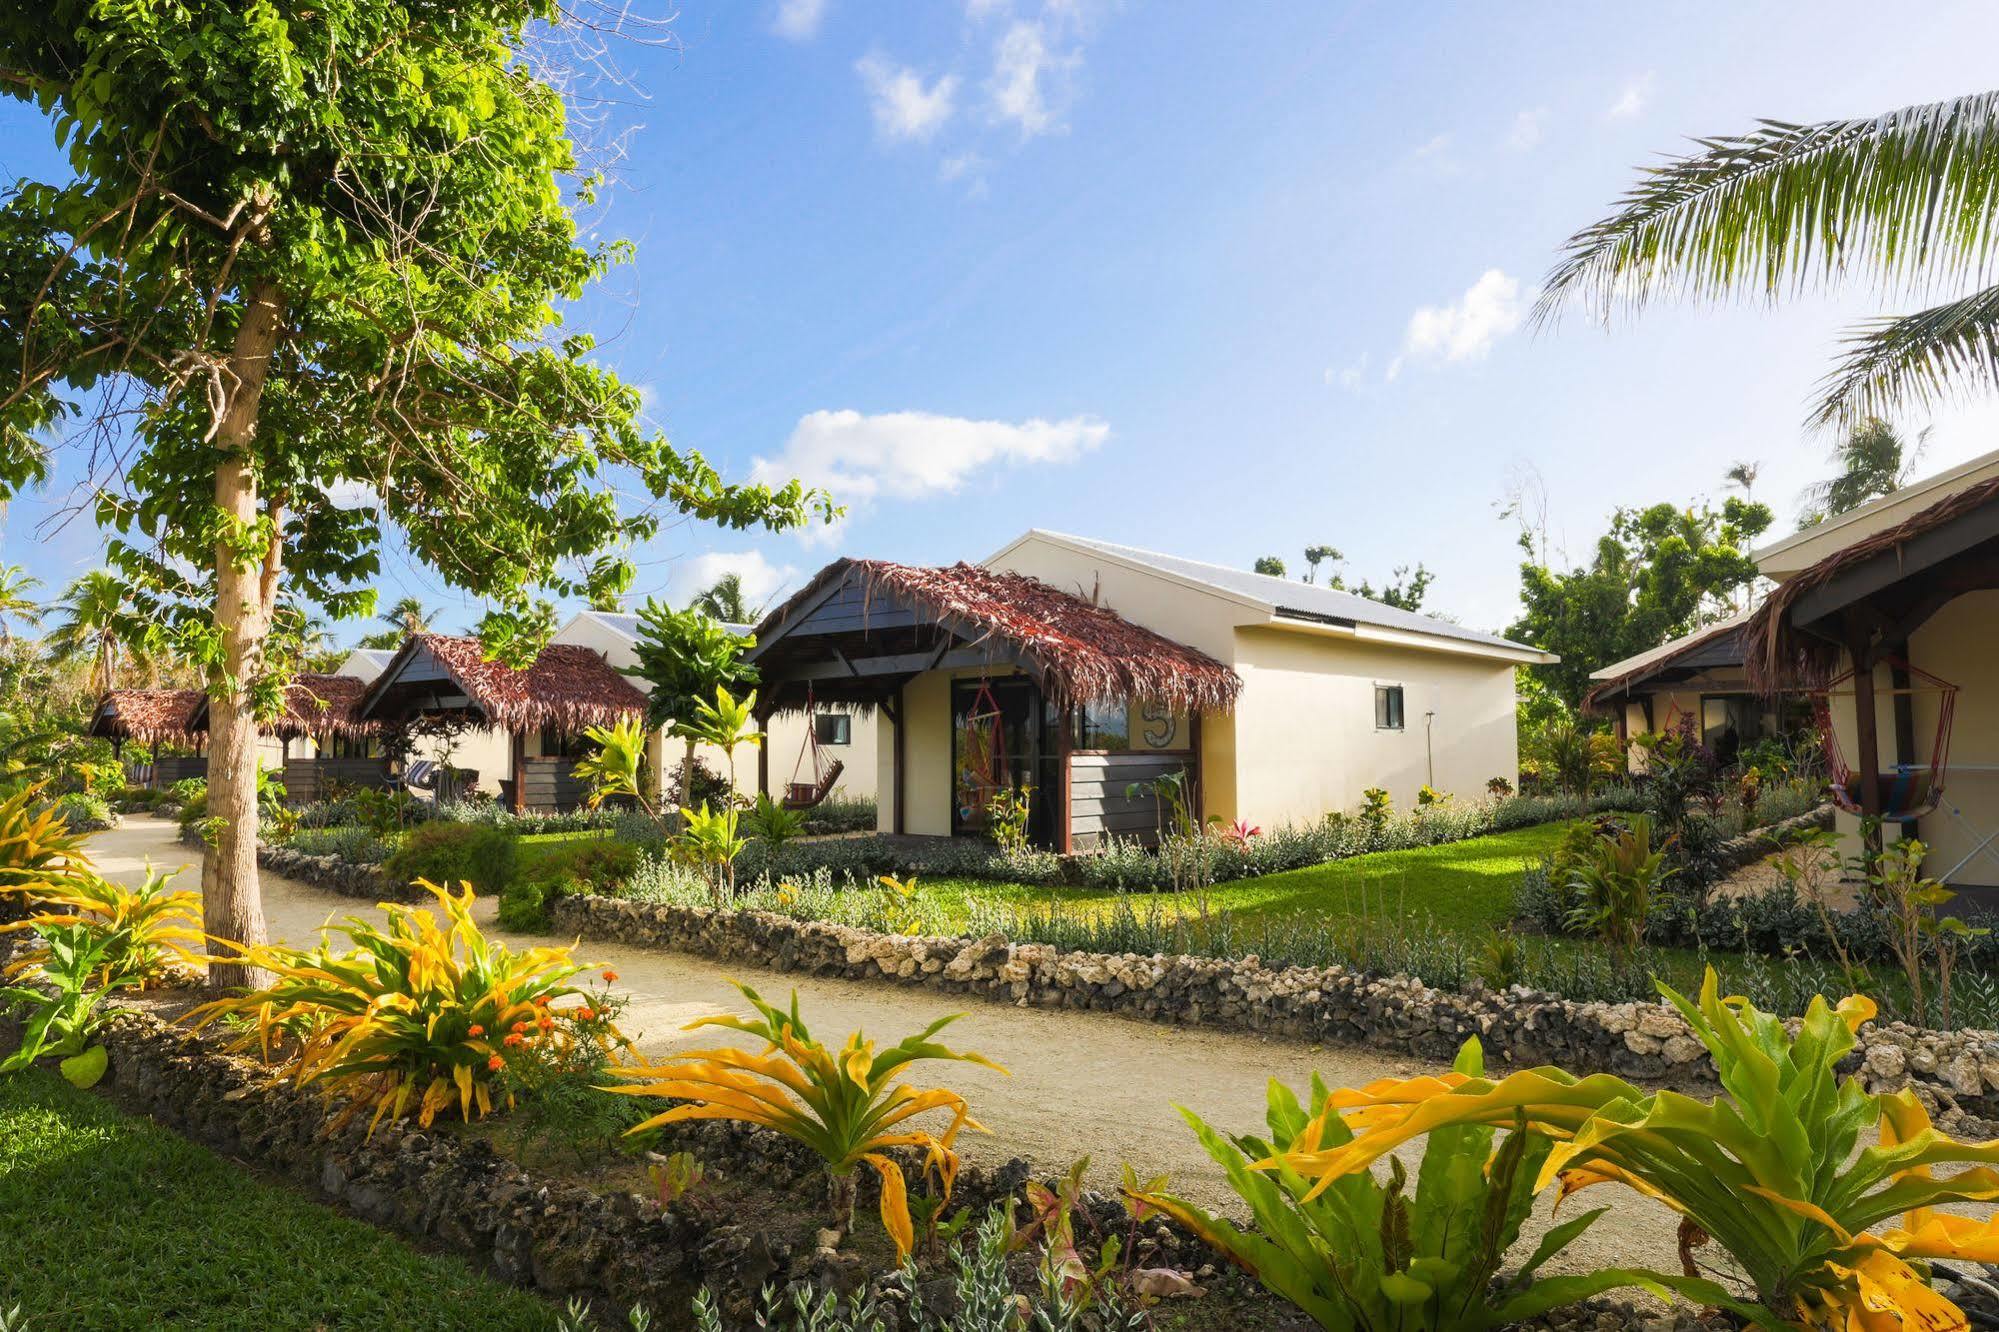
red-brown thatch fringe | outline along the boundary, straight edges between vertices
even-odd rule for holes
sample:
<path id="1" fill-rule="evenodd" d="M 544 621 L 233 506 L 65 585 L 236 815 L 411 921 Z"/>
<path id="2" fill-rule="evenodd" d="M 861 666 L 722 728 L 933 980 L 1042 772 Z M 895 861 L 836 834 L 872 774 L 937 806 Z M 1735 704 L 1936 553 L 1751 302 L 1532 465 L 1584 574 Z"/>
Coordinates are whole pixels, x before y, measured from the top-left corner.
<path id="1" fill-rule="evenodd" d="M 805 599 L 830 581 L 857 574 L 868 599 L 882 593 L 913 605 L 974 645 L 991 638 L 1005 643 L 1039 672 L 1045 693 L 1058 705 L 1135 700 L 1160 703 L 1185 712 L 1226 711 L 1234 706 L 1243 684 L 1233 669 L 1204 653 L 1130 622 L 1112 610 L 1065 592 L 1026 575 L 962 563 L 946 567 L 920 567 L 875 560 L 842 559 L 827 567 L 759 626 L 759 639 L 781 624 Z"/>
<path id="2" fill-rule="evenodd" d="M 368 684 L 359 678 L 318 672 L 300 672 L 287 683 L 281 713 L 273 719 L 258 722 L 260 734 L 284 739 L 319 738 L 338 736 L 355 738 L 379 735 L 384 729 L 380 721 L 362 720 L 356 715 Z M 203 734 L 211 729 L 209 701 L 204 695 L 196 704 L 190 718 L 190 728 Z"/>
<path id="3" fill-rule="evenodd" d="M 1999 477 L 1952 494 L 1892 527 L 1836 552 L 1776 587 L 1744 629 L 1745 663 L 1751 684 L 1766 696 L 1791 689 L 1819 687 L 1839 669 L 1840 648 L 1833 642 L 1805 633 L 1788 622 L 1788 614 L 1801 598 L 1859 564 L 1999 500 Z"/>
<path id="4" fill-rule="evenodd" d="M 418 647 L 429 649 L 455 684 L 492 725 L 508 731 L 553 730 L 563 734 L 579 734 L 588 727 L 612 725 L 644 714 L 646 699 L 639 689 L 595 650 L 576 644 L 549 644 L 527 669 L 517 670 L 487 658 L 477 638 L 418 633 L 377 681 L 379 686 L 395 675 L 403 655 Z"/>
<path id="5" fill-rule="evenodd" d="M 196 709 L 204 700 L 203 691 L 196 689 L 112 689 L 101 698 L 86 727 L 85 734 L 108 739 L 134 740 L 147 745 L 163 742 L 193 744 L 200 738 L 192 722 Z"/>

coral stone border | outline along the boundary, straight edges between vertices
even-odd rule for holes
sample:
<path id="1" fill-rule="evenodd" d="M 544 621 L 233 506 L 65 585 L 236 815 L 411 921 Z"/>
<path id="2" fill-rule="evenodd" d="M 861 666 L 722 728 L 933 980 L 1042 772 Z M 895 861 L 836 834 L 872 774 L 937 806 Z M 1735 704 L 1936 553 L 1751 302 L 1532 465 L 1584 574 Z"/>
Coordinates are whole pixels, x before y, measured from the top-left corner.
<path id="1" fill-rule="evenodd" d="M 1714 1085 L 1713 1064 L 1680 1015 L 1667 1004 L 1580 1002 L 1519 986 L 1502 993 L 1442 991 L 1407 976 L 1380 977 L 1341 967 L 1266 966 L 1255 955 L 1232 960 L 1180 955 L 1099 954 L 1011 941 L 996 933 L 979 939 L 904 936 L 756 911 L 649 904 L 596 896 L 573 896 L 552 904 L 551 917 L 556 932 L 804 974 L 923 987 L 1017 1005 L 1105 1012 L 1162 1024 L 1221 1027 L 1323 1042 L 1371 1046 L 1447 1063 L 1467 1037 L 1479 1036 L 1490 1058 L 1518 1067 L 1553 1063 L 1572 1070 L 1609 1071 L 1646 1084 L 1704 1089 Z M 1878 1023 L 1865 1027 L 1848 1067 L 1861 1073 L 1870 1091 L 1914 1086 L 1940 1109 L 1999 1119 L 1999 1032 L 1972 1030 L 1944 1031 Z"/>

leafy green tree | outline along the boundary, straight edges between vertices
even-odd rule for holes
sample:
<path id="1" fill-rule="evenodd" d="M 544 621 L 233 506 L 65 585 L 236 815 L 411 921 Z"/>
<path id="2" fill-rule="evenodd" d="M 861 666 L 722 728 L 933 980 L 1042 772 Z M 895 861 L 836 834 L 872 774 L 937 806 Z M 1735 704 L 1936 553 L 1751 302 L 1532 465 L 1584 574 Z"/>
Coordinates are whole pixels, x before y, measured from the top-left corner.
<path id="1" fill-rule="evenodd" d="M 1349 589 L 1338 574 L 1329 580 L 1329 586 L 1349 590 L 1364 598 L 1412 612 L 1419 611 L 1429 587 L 1434 582 L 1434 574 L 1419 562 L 1412 571 L 1406 566 L 1397 566 L 1393 572 L 1392 579 L 1377 589 L 1365 580 Z"/>
<path id="2" fill-rule="evenodd" d="M 1906 449 L 1895 427 L 1880 418 L 1869 418 L 1851 428 L 1832 452 L 1832 461 L 1839 470 L 1836 475 L 1807 489 L 1799 528 L 1808 528 L 1840 514 L 1846 513 L 1873 499 L 1886 496 L 1905 484 L 1927 437 L 1927 430 L 1919 435 L 1914 449 Z"/>
<path id="3" fill-rule="evenodd" d="M 1773 517 L 1767 506 L 1729 497 L 1718 512 L 1710 507 L 1682 508 L 1662 502 L 1643 509 L 1621 508 L 1612 513 L 1609 530 L 1598 542 L 1589 562 L 1564 571 L 1537 562 L 1532 535 L 1523 533 L 1520 544 L 1528 556 L 1521 566 L 1522 615 L 1507 630 L 1509 636 L 1561 655 L 1559 664 L 1534 668 L 1570 709 L 1580 702 L 1593 671 L 1733 613 L 1735 594 L 1752 586 L 1758 572 L 1748 553 L 1751 540 L 1769 528 Z"/>
<path id="4" fill-rule="evenodd" d="M 1798 125 L 1768 119 L 1747 133 L 1699 139 L 1699 151 L 1646 168 L 1612 215 L 1574 234 L 1544 285 L 1535 316 L 1543 322 L 1576 303 L 1606 320 L 1671 292 L 1706 301 L 1738 296 L 1771 302 L 1809 289 L 1833 289 L 1857 278 L 1900 293 L 1973 281 L 1971 293 L 1910 314 L 1870 321 L 1852 332 L 1810 415 L 1815 424 L 1854 423 L 1999 385 L 1999 285 L 1989 285 L 1992 238 L 1999 221 L 1999 92 L 1982 92 L 1859 118 Z"/>
<path id="5" fill-rule="evenodd" d="M 691 604 L 694 608 L 726 624 L 754 624 L 761 620 L 765 608 L 752 605 L 745 593 L 741 577 L 737 572 L 724 573 L 712 586 L 696 596 Z"/>
<path id="6" fill-rule="evenodd" d="M 758 670 L 742 656 L 756 644 L 753 636 L 737 634 L 697 608 L 676 611 L 655 599 L 648 599 L 638 616 L 637 665 L 626 672 L 648 683 L 648 724 L 654 728 L 672 727 L 685 744 L 677 797 L 684 803 L 691 802 L 698 737 L 687 729 L 705 709 L 713 711 L 718 690 L 727 693 L 757 685 Z"/>
<path id="7" fill-rule="evenodd" d="M 27 625 L 39 624 L 43 607 L 28 594 L 41 583 L 16 564 L 0 565 L 0 646 L 10 646 L 13 642 L 13 626 L 17 622 Z M 0 446 L 0 453 L 7 449 Z"/>
<path id="8" fill-rule="evenodd" d="M 1321 544 L 1306 547 L 1303 553 L 1308 567 L 1308 572 L 1304 581 L 1309 584 L 1315 582 L 1320 563 L 1329 561 L 1335 566 L 1345 558 L 1335 546 Z"/>
<path id="9" fill-rule="evenodd" d="M 0 479 L 14 486 L 46 467 L 38 440 L 116 439 L 117 477 L 95 477 L 111 567 L 130 583 L 140 616 L 206 672 L 210 697 L 209 811 L 222 822 L 203 869 L 205 930 L 223 940 L 258 941 L 265 933 L 256 880 L 255 712 L 276 708 L 288 663 L 273 630 L 284 591 L 339 618 L 372 612 L 385 535 L 492 608 L 481 628 L 490 648 L 516 659 L 538 648 L 537 594 L 582 595 L 631 580 L 629 561 L 596 555 L 648 537 L 674 513 L 731 527 L 795 527 L 832 507 L 800 484 L 731 486 L 708 463 L 637 423 L 638 393 L 592 361 L 588 335 L 559 331 L 560 312 L 629 247 L 580 243 L 571 207 L 595 201 L 599 181 L 581 170 L 562 97 L 528 47 L 568 20 L 557 0 L 468 0 L 447 6 L 392 0 L 198 0 L 169 5 L 46 0 L 0 12 L 0 90 L 39 109 L 67 154 L 68 178 L 18 181 L 0 200 Z M 212 984 L 242 983 L 244 967 L 213 967 Z M 643 491 L 649 502 L 627 514 L 618 492 Z M 376 501 L 359 507 L 337 501 L 360 487 Z"/>
<path id="10" fill-rule="evenodd" d="M 1262 575 L 1282 578 L 1286 576 L 1286 567 L 1284 561 L 1279 557 L 1272 555 L 1257 557 L 1253 565 L 1253 571 Z"/>
<path id="11" fill-rule="evenodd" d="M 127 657 L 127 629 L 131 622 L 129 593 L 125 582 L 109 571 L 97 570 L 82 575 L 71 582 L 51 609 L 57 618 L 43 644 L 56 661 L 89 661 L 89 687 L 98 694 L 115 687 L 119 664 Z"/>

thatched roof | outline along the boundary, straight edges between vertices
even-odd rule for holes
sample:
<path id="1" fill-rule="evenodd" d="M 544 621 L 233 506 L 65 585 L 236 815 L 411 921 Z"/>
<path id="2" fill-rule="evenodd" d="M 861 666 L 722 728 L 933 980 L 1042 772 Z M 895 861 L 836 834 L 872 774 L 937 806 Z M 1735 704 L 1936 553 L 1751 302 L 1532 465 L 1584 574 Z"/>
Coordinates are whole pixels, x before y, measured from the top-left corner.
<path id="1" fill-rule="evenodd" d="M 128 739 L 151 745 L 161 741 L 192 743 L 198 738 L 192 719 L 197 707 L 206 702 L 203 691 L 196 689 L 112 689 L 101 698 L 87 725 L 86 734 L 109 739 Z"/>
<path id="2" fill-rule="evenodd" d="M 1232 708 L 1243 686 L 1234 670 L 1204 653 L 1128 621 L 1115 611 L 1022 574 L 963 563 L 945 567 L 919 567 L 883 561 L 842 559 L 830 565 L 757 627 L 759 642 L 778 632 L 789 616 L 833 580 L 857 578 L 869 598 L 891 599 L 907 604 L 973 644 L 996 641 L 1040 676 L 1045 693 L 1058 704 L 1146 700 L 1193 712 Z"/>
<path id="3" fill-rule="evenodd" d="M 529 667 L 518 670 L 487 658 L 482 644 L 475 638 L 425 633 L 412 635 L 371 686 L 361 712 L 388 720 L 396 710 L 384 701 L 415 659 L 426 654 L 490 724 L 509 731 L 554 730 L 571 735 L 591 726 L 609 725 L 643 714 L 647 702 L 643 693 L 596 650 L 576 644 L 548 644 Z"/>
<path id="4" fill-rule="evenodd" d="M 275 719 L 259 724 L 260 733 L 284 739 L 316 738 L 337 735 L 355 737 L 379 734 L 383 728 L 378 721 L 361 719 L 357 713 L 368 684 L 359 678 L 328 673 L 300 672 L 286 686 L 283 711 Z M 204 695 L 191 714 L 190 725 L 195 730 L 205 732 L 210 729 L 208 701 Z"/>
<path id="5" fill-rule="evenodd" d="M 1752 684 L 1766 693 L 1820 685 L 1838 668 L 1839 648 L 1834 642 L 1806 632 L 1790 622 L 1790 611 L 1808 594 L 1871 559 L 1895 551 L 1915 539 L 1999 501 L 1999 478 L 1993 478 L 1955 493 L 1887 529 L 1849 545 L 1776 586 L 1744 630 L 1745 664 Z"/>

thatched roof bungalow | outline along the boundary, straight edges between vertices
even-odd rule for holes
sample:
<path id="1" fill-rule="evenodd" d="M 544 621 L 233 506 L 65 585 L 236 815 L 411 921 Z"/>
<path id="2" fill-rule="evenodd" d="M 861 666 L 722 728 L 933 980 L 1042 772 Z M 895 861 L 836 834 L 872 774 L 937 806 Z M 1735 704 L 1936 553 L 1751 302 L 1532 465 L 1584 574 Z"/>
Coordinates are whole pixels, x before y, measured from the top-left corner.
<path id="1" fill-rule="evenodd" d="M 205 695 L 200 689 L 151 688 L 123 688 L 108 690 L 97 704 L 85 728 L 85 734 L 111 740 L 117 746 L 130 739 L 146 745 L 165 743 L 196 745 L 201 741 L 200 729 L 192 722 L 197 709 L 205 706 Z"/>

